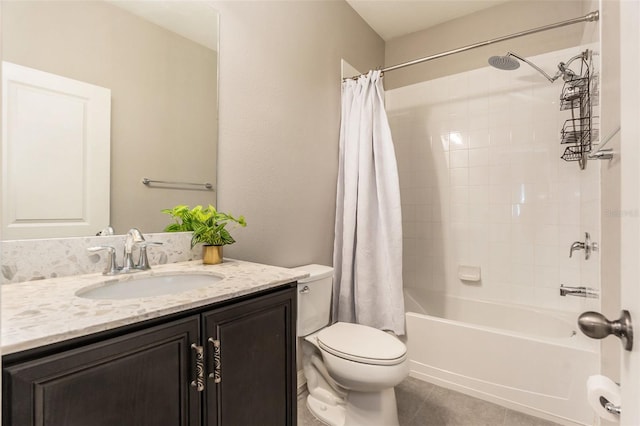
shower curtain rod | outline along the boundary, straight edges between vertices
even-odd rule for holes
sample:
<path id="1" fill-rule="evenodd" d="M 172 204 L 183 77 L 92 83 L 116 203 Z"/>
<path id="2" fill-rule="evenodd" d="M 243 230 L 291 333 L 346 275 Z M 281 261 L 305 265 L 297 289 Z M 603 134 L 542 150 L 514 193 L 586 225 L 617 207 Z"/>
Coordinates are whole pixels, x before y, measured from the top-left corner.
<path id="1" fill-rule="evenodd" d="M 383 73 L 418 64 L 443 57 L 492 44 L 532 34 L 557 28 L 583 22 L 591 22 L 599 20 L 599 11 L 596 10 L 584 16 L 552 24 L 519 32 L 469 45 L 429 56 L 417 59 L 403 63 L 391 66 L 381 69 Z M 356 76 L 344 78 L 343 80 L 356 79 L 365 74 L 361 74 Z"/>

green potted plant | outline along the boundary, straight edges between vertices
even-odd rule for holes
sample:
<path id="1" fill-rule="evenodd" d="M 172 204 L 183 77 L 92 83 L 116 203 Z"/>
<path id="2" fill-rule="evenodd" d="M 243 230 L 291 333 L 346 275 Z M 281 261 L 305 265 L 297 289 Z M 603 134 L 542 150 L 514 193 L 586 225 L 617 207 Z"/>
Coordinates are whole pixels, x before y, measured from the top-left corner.
<path id="1" fill-rule="evenodd" d="M 191 209 L 186 205 L 178 205 L 171 209 L 163 209 L 162 213 L 168 214 L 174 218 L 175 222 L 168 225 L 164 230 L 166 232 L 193 232 L 191 243 L 191 248 L 200 243 L 203 243 L 203 263 L 208 264 L 216 264 L 222 262 L 222 246 L 235 243 L 235 241 L 226 228 L 227 223 L 235 223 L 243 227 L 247 226 L 243 215 L 236 218 L 229 214 L 217 211 L 215 207 L 211 205 L 205 208 L 199 205 Z"/>

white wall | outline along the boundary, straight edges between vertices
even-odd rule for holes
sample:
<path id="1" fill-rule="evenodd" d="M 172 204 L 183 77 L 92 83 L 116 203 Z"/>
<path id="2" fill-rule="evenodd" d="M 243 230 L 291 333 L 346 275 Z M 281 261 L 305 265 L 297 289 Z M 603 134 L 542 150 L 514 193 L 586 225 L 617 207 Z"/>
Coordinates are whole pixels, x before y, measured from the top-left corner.
<path id="1" fill-rule="evenodd" d="M 484 299 L 494 299 L 577 312 L 599 306 L 596 300 L 559 296 L 559 284 L 599 286 L 598 273 L 593 281 L 582 278 L 580 268 L 585 262 L 582 251 L 569 260 L 568 253 L 571 242 L 582 240 L 585 229 L 595 236 L 599 235 L 599 220 L 589 220 L 588 230 L 581 223 L 581 208 L 585 200 L 597 204 L 599 200 L 599 162 L 591 162 L 586 170 L 580 171 L 577 162 L 565 162 L 559 158 L 566 146 L 560 145 L 559 133 L 565 120 L 570 117 L 569 111 L 559 111 L 558 102 L 562 87 L 561 80 L 552 85 L 532 68 L 523 66 L 516 71 L 508 72 L 487 67 L 387 91 L 387 106 L 398 159 L 403 205 L 405 286 L 422 288 Z M 544 69 L 552 71 L 560 61 L 565 61 L 584 50 L 578 47 L 528 58 Z M 479 265 L 482 270 L 482 282 L 474 284 L 464 283 L 457 278 L 457 265 Z M 599 258 L 590 259 L 590 267 L 598 271 Z"/>
<path id="2" fill-rule="evenodd" d="M 215 3 L 221 13 L 219 178 L 218 206 L 221 210 L 245 215 L 249 226 L 233 233 L 237 243 L 225 249 L 225 256 L 284 266 L 292 266 L 310 263 L 332 264 L 340 109 L 340 59 L 344 59 L 359 69 L 367 70 L 383 63 L 384 43 L 344 1 L 259 1 Z"/>

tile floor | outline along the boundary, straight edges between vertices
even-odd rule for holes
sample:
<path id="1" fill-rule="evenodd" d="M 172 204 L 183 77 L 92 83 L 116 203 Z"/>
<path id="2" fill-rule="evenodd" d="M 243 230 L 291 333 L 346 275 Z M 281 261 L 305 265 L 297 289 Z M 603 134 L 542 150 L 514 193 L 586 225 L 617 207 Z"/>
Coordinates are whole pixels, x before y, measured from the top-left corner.
<path id="1" fill-rule="evenodd" d="M 416 379 L 409 377 L 396 387 L 396 393 L 400 426 L 558 426 L 558 424 L 515 411 Z M 305 394 L 298 398 L 298 426 L 323 426 L 323 423 L 314 418 L 306 408 Z"/>

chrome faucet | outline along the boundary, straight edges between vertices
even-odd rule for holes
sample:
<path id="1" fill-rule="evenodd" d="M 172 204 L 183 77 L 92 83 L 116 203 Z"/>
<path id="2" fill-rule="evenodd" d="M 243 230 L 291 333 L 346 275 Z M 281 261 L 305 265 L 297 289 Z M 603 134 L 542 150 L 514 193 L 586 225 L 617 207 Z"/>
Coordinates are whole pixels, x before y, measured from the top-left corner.
<path id="1" fill-rule="evenodd" d="M 113 227 L 109 225 L 97 233 L 96 236 L 111 236 L 115 235 L 115 232 Z"/>
<path id="2" fill-rule="evenodd" d="M 125 273 L 132 273 L 150 269 L 147 253 L 147 247 L 154 245 L 162 245 L 162 242 L 156 242 L 146 241 L 140 231 L 136 228 L 132 228 L 127 233 L 124 245 L 123 256 L 123 262 L 122 266 L 117 266 L 116 253 L 115 247 L 109 246 L 103 246 L 91 247 L 87 249 L 90 252 L 107 251 L 107 265 L 102 273 L 105 275 L 115 275 Z M 138 245 L 140 252 L 138 261 L 135 265 L 132 258 L 133 248 Z"/>
<path id="3" fill-rule="evenodd" d="M 598 243 L 594 242 L 591 242 L 590 234 L 587 232 L 585 232 L 585 241 L 583 242 L 577 241 L 573 243 L 570 247 L 570 251 L 569 256 L 571 258 L 574 251 L 579 250 L 585 250 L 585 260 L 589 259 L 592 252 L 598 251 L 599 247 Z"/>
<path id="4" fill-rule="evenodd" d="M 561 283 L 560 290 L 560 296 L 568 296 L 566 295 L 588 298 L 599 298 L 599 294 L 598 290 L 591 288 L 582 286 L 578 287 L 565 286 Z"/>
<path id="5" fill-rule="evenodd" d="M 123 259 L 122 272 L 125 273 L 136 269 L 133 262 L 132 257 L 132 253 L 134 246 L 139 244 L 145 242 L 145 240 L 141 232 L 136 228 L 131 228 L 127 233 L 124 246 Z"/>
<path id="6" fill-rule="evenodd" d="M 95 247 L 91 247 L 87 248 L 87 251 L 92 252 L 107 251 L 107 263 L 103 272 L 103 275 L 115 275 L 119 273 L 120 269 L 117 265 L 115 248 L 111 246 L 97 246 Z"/>
<path id="7" fill-rule="evenodd" d="M 570 247 L 570 252 L 569 257 L 571 258 L 574 251 L 577 250 L 584 250 L 586 247 L 584 242 L 575 241 Z"/>

